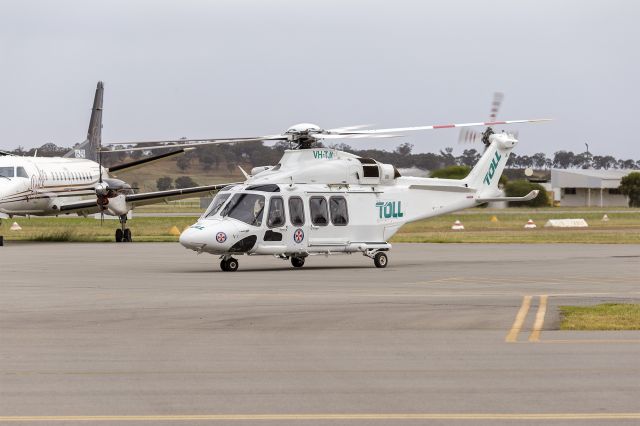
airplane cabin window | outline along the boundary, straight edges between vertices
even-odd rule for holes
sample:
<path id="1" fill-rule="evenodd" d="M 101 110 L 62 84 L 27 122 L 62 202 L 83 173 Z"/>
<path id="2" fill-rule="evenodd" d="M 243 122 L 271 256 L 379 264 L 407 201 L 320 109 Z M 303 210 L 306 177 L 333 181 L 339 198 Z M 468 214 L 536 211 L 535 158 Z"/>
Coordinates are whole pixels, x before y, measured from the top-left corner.
<path id="1" fill-rule="evenodd" d="M 330 208 L 331 221 L 333 225 L 340 226 L 344 226 L 348 224 L 348 214 L 347 203 L 345 198 L 341 196 L 337 197 L 331 197 L 329 202 Z"/>
<path id="2" fill-rule="evenodd" d="M 14 177 L 14 167 L 0 167 L 0 176 L 5 177 L 11 178 Z"/>
<path id="3" fill-rule="evenodd" d="M 219 211 L 231 194 L 229 193 L 218 193 L 215 197 L 205 213 L 202 217 L 211 217 L 215 215 Z"/>
<path id="4" fill-rule="evenodd" d="M 25 178 L 29 178 L 29 176 L 24 168 L 25 167 L 17 167 L 17 171 L 16 176 L 19 177 Z"/>
<path id="5" fill-rule="evenodd" d="M 257 194 L 239 193 L 234 195 L 221 212 L 221 217 L 230 217 L 253 226 L 261 226 L 263 216 L 265 201 L 265 197 Z"/>
<path id="6" fill-rule="evenodd" d="M 285 221 L 284 202 L 281 197 L 273 197 L 270 199 L 270 203 L 267 220 L 267 226 L 271 228 L 274 227 L 280 227 L 285 225 Z"/>
<path id="7" fill-rule="evenodd" d="M 288 203 L 289 204 L 290 220 L 291 224 L 295 226 L 300 226 L 304 225 L 305 221 L 304 214 L 304 205 L 302 199 L 299 197 L 290 197 Z"/>
<path id="8" fill-rule="evenodd" d="M 315 196 L 310 198 L 309 201 L 312 224 L 318 226 L 327 226 L 329 221 L 328 219 L 327 202 L 324 197 Z"/>

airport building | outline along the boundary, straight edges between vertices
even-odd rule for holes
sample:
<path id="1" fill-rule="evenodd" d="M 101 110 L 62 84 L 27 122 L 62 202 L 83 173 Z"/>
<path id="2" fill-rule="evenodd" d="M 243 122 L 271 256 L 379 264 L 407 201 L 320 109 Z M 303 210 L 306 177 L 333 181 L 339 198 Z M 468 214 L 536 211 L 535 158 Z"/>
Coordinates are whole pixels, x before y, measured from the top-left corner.
<path id="1" fill-rule="evenodd" d="M 565 169 L 551 169 L 551 185 L 554 196 L 554 203 L 563 206 L 584 206 L 589 207 L 628 206 L 627 197 L 619 192 L 618 188 L 622 178 L 635 170 Z"/>

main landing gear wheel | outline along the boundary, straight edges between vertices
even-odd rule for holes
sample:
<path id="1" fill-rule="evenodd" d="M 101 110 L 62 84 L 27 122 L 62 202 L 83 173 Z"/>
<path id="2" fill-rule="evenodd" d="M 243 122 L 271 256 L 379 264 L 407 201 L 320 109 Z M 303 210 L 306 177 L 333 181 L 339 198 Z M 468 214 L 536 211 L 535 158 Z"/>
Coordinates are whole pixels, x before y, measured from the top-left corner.
<path id="1" fill-rule="evenodd" d="M 305 258 L 303 257 L 291 257 L 291 263 L 293 267 L 299 268 L 303 267 L 303 266 L 305 262 Z"/>
<path id="2" fill-rule="evenodd" d="M 118 242 L 122 242 L 123 240 L 123 234 L 124 234 L 122 230 L 121 229 L 117 229 L 115 232 L 115 241 Z"/>
<path id="3" fill-rule="evenodd" d="M 220 266 L 223 271 L 228 272 L 233 272 L 237 270 L 239 265 L 238 260 L 234 258 L 227 258 L 229 259 L 224 259 L 220 262 Z"/>
<path id="4" fill-rule="evenodd" d="M 387 266 L 388 262 L 388 258 L 385 252 L 378 252 L 374 257 L 374 263 L 377 268 L 384 268 Z"/>

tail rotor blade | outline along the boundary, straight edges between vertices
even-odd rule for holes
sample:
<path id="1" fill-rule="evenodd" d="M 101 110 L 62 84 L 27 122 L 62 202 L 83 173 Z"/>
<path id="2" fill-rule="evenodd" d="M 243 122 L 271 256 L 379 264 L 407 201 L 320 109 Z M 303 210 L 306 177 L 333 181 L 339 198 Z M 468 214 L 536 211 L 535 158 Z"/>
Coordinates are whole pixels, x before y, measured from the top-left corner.
<path id="1" fill-rule="evenodd" d="M 498 112 L 504 97 L 504 94 L 501 92 L 495 92 L 493 98 L 491 110 L 489 118 L 489 122 L 493 122 L 496 121 L 497 114 Z"/>

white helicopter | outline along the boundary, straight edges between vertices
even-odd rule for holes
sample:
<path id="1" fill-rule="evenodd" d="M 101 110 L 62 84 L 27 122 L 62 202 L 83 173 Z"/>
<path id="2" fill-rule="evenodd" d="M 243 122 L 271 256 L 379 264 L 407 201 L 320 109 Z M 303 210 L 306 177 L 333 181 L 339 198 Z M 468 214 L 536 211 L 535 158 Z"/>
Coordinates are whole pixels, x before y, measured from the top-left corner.
<path id="1" fill-rule="evenodd" d="M 389 240 L 404 224 L 476 206 L 491 201 L 528 201 L 538 196 L 535 190 L 523 197 L 502 197 L 497 183 L 511 152 L 518 142 L 510 133 L 494 133 L 490 126 L 543 121 L 548 119 L 499 121 L 371 130 L 363 130 L 361 126 L 326 130 L 309 123 L 295 125 L 282 134 L 248 138 L 139 142 L 141 146 L 127 149 L 152 149 L 176 145 L 187 146 L 262 140 L 288 140 L 294 149 L 287 150 L 277 165 L 252 168 L 244 183 L 229 185 L 220 190 L 204 214 L 180 235 L 179 241 L 185 247 L 200 253 L 204 252 L 221 256 L 220 268 L 224 271 L 236 271 L 238 267 L 237 255 L 271 255 L 290 261 L 294 267 L 302 267 L 307 256 L 358 252 L 372 258 L 376 267 L 383 268 L 388 265 Z M 459 180 L 401 176 L 394 166 L 334 149 L 313 146 L 320 140 L 349 138 L 392 137 L 399 132 L 489 125 L 481 137 L 486 147 L 485 152 L 466 178 Z"/>

